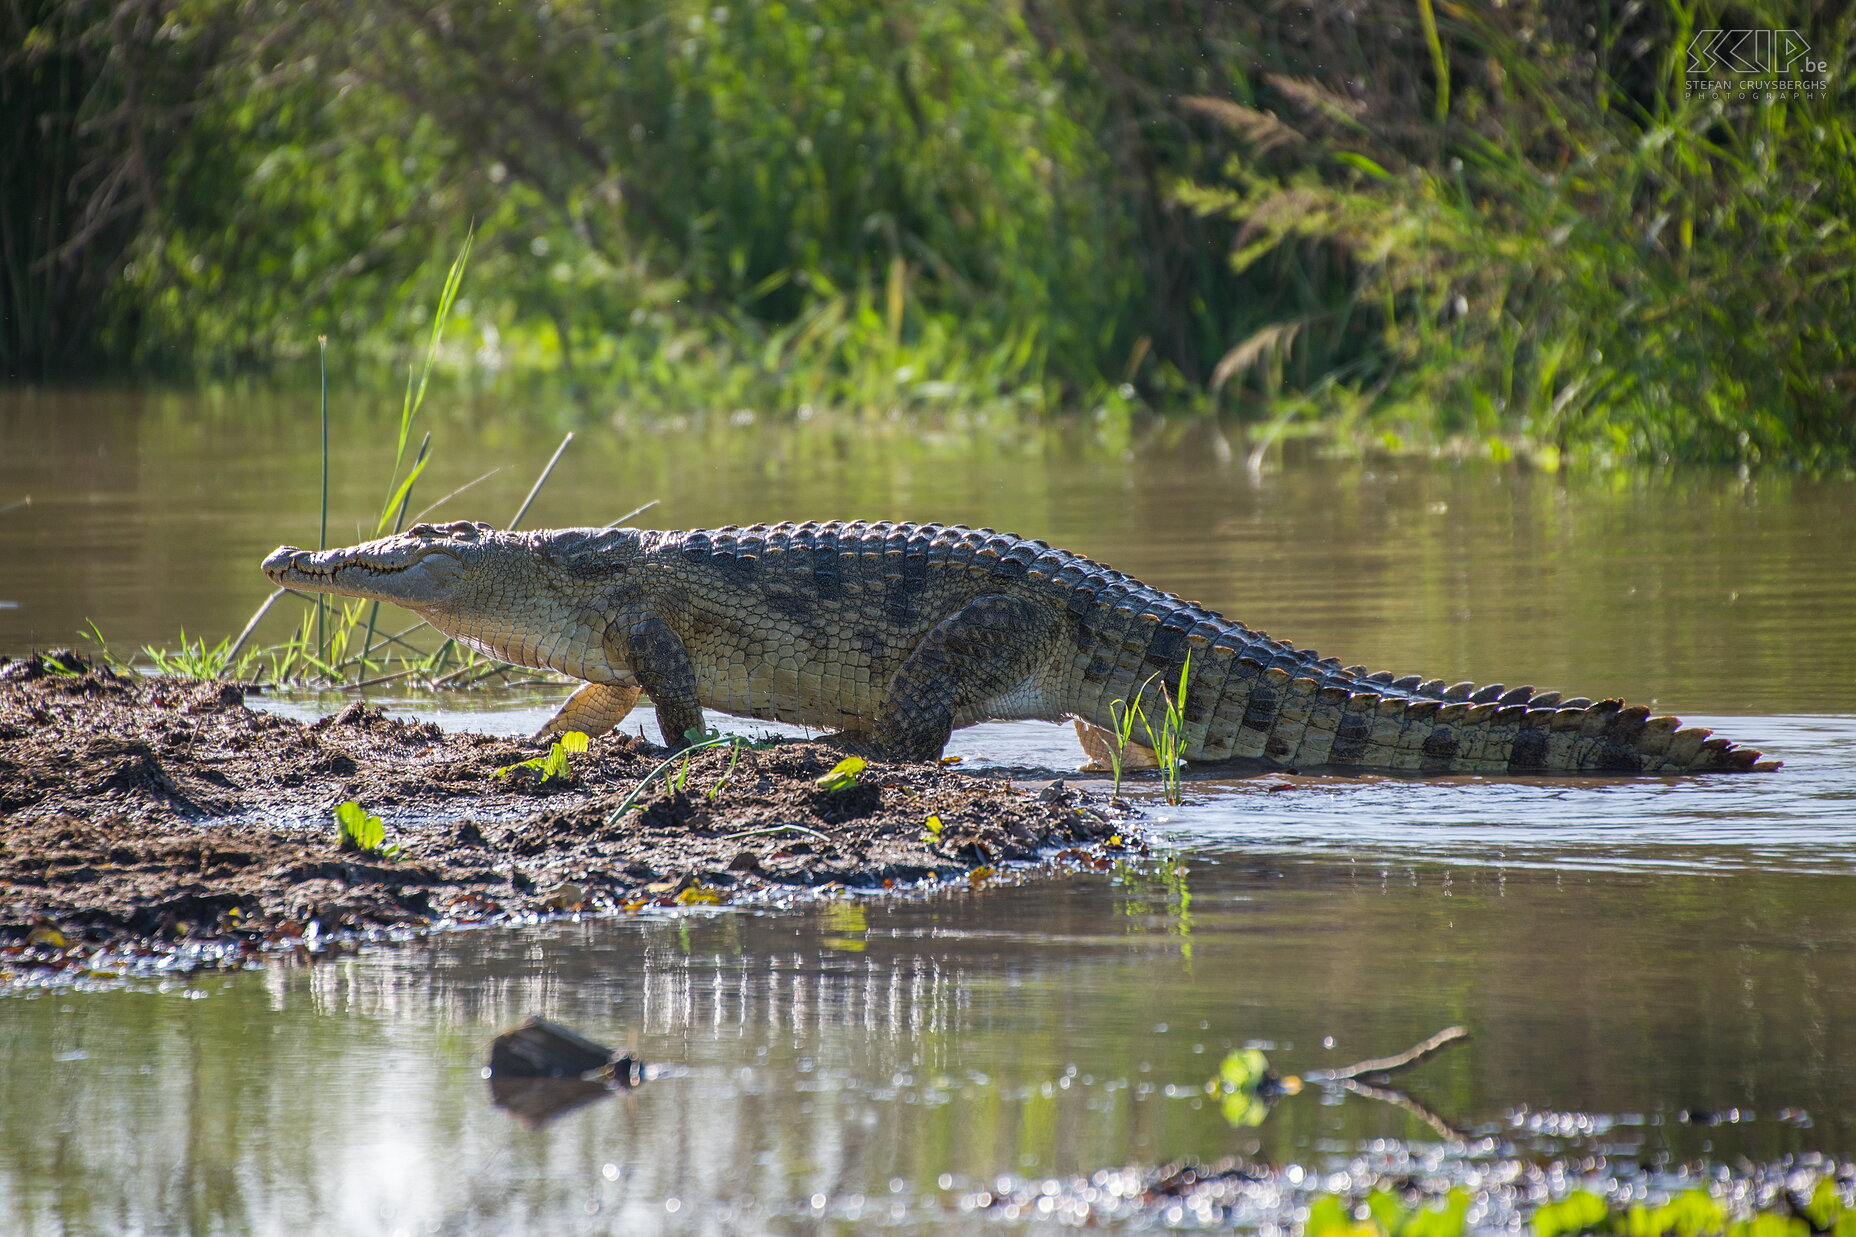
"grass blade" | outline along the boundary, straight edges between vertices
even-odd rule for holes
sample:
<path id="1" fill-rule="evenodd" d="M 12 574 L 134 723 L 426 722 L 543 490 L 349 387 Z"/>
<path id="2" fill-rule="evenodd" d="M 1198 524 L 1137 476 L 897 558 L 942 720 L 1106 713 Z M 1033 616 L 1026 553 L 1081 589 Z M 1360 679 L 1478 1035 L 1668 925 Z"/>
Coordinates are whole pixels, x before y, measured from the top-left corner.
<path id="1" fill-rule="evenodd" d="M 509 523 L 508 528 L 512 531 L 516 529 L 545 484 L 565 450 L 575 437 L 574 433 L 570 431 L 565 436 L 540 474 L 523 502 Z"/>

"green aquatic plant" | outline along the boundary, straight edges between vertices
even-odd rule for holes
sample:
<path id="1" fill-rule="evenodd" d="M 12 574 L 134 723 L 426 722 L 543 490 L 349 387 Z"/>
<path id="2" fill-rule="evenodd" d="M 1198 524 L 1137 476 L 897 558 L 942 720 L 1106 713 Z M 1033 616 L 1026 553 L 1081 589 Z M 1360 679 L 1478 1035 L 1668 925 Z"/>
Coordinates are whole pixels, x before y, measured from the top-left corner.
<path id="1" fill-rule="evenodd" d="M 1222 1060 L 1217 1076 L 1206 1084 L 1207 1093 L 1220 1097 L 1221 1112 L 1226 1122 L 1234 1128 L 1256 1127 L 1268 1116 L 1273 1100 L 1285 1091 L 1278 1076 L 1270 1069 L 1267 1057 L 1260 1049 L 1247 1048 L 1232 1051 Z"/>
<path id="2" fill-rule="evenodd" d="M 338 850 L 391 861 L 401 858 L 404 850 L 398 845 L 387 843 L 384 823 L 379 816 L 369 813 L 355 801 L 350 800 L 333 808 Z"/>
<path id="3" fill-rule="evenodd" d="M 1114 726 L 1110 733 L 1110 741 L 1107 747 L 1112 767 L 1112 795 L 1119 797 L 1124 773 L 1126 752 L 1132 741 L 1132 731 L 1136 721 L 1136 712 L 1139 708 L 1138 701 L 1132 708 L 1127 700 L 1118 698 L 1110 703 L 1110 711 Z"/>
<path id="4" fill-rule="evenodd" d="M 1350 1200 L 1331 1194 L 1318 1195 L 1311 1201 L 1302 1237 L 1465 1237 L 1468 1212 L 1472 1200 L 1469 1190 L 1454 1186 L 1440 1203 L 1418 1207 L 1406 1206 L 1390 1190 L 1374 1189 L 1356 1206 Z M 1357 1218 L 1358 1210 L 1365 1210 L 1365 1218 Z"/>

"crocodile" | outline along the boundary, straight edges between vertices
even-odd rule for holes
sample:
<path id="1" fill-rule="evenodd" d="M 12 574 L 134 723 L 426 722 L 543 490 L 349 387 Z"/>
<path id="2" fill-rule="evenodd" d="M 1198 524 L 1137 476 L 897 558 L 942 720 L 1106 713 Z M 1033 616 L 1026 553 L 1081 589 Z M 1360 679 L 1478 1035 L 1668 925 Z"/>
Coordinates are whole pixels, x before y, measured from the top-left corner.
<path id="1" fill-rule="evenodd" d="M 401 534 L 324 552 L 282 546 L 264 559 L 263 570 L 279 586 L 385 601 L 409 609 L 464 645 L 506 663 L 553 670 L 583 682 L 535 737 L 610 732 L 647 692 L 667 744 L 705 730 L 704 708 L 827 729 L 852 749 L 891 759 L 937 759 L 954 729 L 992 719 L 1073 719 L 1097 744 L 1134 703 L 1151 719 L 1173 702 L 1181 718 L 1178 753 L 1191 762 L 1245 762 L 1270 767 L 1406 770 L 1422 774 L 1566 771 L 1649 773 L 1768 770 L 1759 752 L 1617 699 L 1564 698 L 1557 692 L 1368 672 L 1269 636 L 1077 554 L 989 528 L 857 521 L 786 523 L 671 532 L 609 527 L 505 532 L 483 522 L 422 523 Z"/>

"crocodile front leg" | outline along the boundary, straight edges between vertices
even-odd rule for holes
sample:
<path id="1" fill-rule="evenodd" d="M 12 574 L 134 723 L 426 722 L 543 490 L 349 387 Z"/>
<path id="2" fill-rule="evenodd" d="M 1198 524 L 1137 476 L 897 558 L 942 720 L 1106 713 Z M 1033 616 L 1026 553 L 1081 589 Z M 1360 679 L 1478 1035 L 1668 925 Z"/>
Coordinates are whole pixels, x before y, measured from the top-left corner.
<path id="1" fill-rule="evenodd" d="M 931 630 L 907 658 L 889 686 L 872 724 L 871 747 L 886 759 L 938 759 L 948 741 L 956 713 L 1012 691 L 1045 664 L 1062 617 L 1046 607 L 1012 596 L 990 595 L 978 597 Z"/>
<path id="2" fill-rule="evenodd" d="M 705 730 L 704 714 L 698 699 L 698 682 L 683 640 L 663 621 L 653 616 L 615 624 L 607 633 L 608 656 L 618 665 L 628 667 L 640 686 L 651 697 L 665 745 L 676 751 L 687 745 L 686 732 Z"/>
<path id="3" fill-rule="evenodd" d="M 586 683 L 568 698 L 557 711 L 534 735 L 532 741 L 547 741 L 570 731 L 579 731 L 591 738 L 607 734 L 631 712 L 643 692 L 638 684 L 621 685 Z"/>

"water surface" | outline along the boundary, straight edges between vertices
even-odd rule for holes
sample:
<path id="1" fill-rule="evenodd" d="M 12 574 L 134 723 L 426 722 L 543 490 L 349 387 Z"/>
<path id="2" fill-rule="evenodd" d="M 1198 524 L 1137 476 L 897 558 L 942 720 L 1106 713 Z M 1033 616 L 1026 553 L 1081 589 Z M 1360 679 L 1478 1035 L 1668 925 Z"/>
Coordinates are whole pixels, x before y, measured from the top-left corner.
<path id="1" fill-rule="evenodd" d="M 1856 1147 L 1856 640 L 1856 557 L 1844 542 L 1856 491 L 1849 483 L 1723 476 L 1566 478 L 1454 465 L 1300 462 L 1254 473 L 1216 425 L 833 426 L 773 432 L 757 417 L 653 428 L 602 411 L 570 450 L 529 524 L 601 523 L 654 496 L 665 527 L 832 515 L 959 520 L 1046 537 L 1320 650 L 1389 669 L 1648 699 L 1788 761 L 1772 776 L 1633 779 L 1192 778 L 1177 808 L 1144 797 L 1170 859 L 1054 881 L 753 911 L 461 932 L 356 956 L 286 959 L 260 972 L 25 992 L 0 1001 L 0 1233 L 940 1233 L 1011 1225 L 961 1202 L 995 1185 L 1232 1154 L 1330 1169 L 1367 1150 L 1446 1148 L 1444 1164 L 1513 1154 L 1724 1163 Z M 0 506 L 27 492 L 34 505 L 0 516 L 1 652 L 67 642 L 88 617 L 121 646 L 236 629 L 267 591 L 255 561 L 278 541 L 313 542 L 316 487 L 314 410 L 285 400 L 0 395 Z M 479 1072 L 490 1036 L 533 1012 L 558 1018 L 662 1067 L 646 1085 L 533 1126 L 493 1104 Z M 1302 1071 L 1398 1050 L 1451 1023 L 1475 1037 L 1409 1074 L 1412 1096 L 1468 1142 L 1395 1105 L 1313 1091 L 1286 1100 L 1259 1126 L 1232 1127 L 1202 1087 L 1231 1047 L 1262 1045 L 1281 1069 Z M 564 427 L 477 406 L 436 419 L 431 499 L 499 464 L 504 469 L 438 514 L 507 520 Z M 1062 728 L 1017 722 L 960 732 L 953 747 L 977 770 L 1030 783 L 1073 773 L 1075 742 Z M 502 733 L 530 730 L 562 693 L 529 688 L 501 693 L 375 696 L 390 708 Z M 384 467 L 378 429 L 341 425 L 333 541 L 370 519 Z M 333 710 L 348 696 L 273 700 L 299 715 Z"/>

